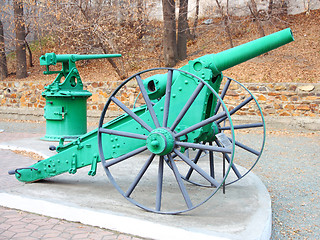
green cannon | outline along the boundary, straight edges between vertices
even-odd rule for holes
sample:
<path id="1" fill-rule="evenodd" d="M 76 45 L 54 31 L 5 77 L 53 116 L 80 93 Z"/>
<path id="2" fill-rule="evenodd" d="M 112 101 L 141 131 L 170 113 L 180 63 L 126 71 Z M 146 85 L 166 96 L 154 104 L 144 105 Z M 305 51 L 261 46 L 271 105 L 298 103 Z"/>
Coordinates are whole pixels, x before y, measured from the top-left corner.
<path id="1" fill-rule="evenodd" d="M 46 120 L 46 135 L 41 139 L 52 141 L 58 141 L 62 137 L 67 140 L 74 139 L 86 133 L 87 131 L 87 100 L 92 94 L 88 91 L 83 89 L 83 84 L 76 66 L 76 61 L 83 60 L 107 58 L 120 57 L 120 54 L 107 54 L 85 55 L 68 54 L 62 55 L 57 55 L 54 53 L 48 53 L 40 57 L 40 65 L 45 65 L 46 67 L 44 74 L 58 74 L 53 83 L 45 87 L 47 89 L 41 94 L 46 100 L 46 105 L 44 109 L 45 113 L 44 116 Z M 56 63 L 62 63 L 62 69 L 59 71 L 50 71 L 49 66 L 58 64 Z"/>
<path id="2" fill-rule="evenodd" d="M 91 166 L 87 175 L 94 176 L 97 170 L 97 163 L 101 161 L 103 168 L 112 184 L 129 201 L 145 210 L 158 213 L 173 214 L 189 211 L 201 205 L 214 195 L 219 189 L 238 181 L 248 174 L 261 157 L 265 142 L 265 124 L 260 106 L 250 91 L 237 81 L 222 75 L 222 71 L 281 46 L 294 40 L 290 28 L 219 53 L 208 55 L 195 59 L 179 69 L 167 68 L 158 68 L 145 70 L 133 75 L 120 84 L 109 97 L 101 115 L 98 128 L 79 137 L 66 145 L 62 137 L 56 149 L 57 154 L 26 168 L 20 168 L 9 172 L 22 182 L 33 182 L 55 176 L 67 172 L 74 175 L 80 167 Z M 110 121 L 106 117 L 109 111 L 120 112 L 119 116 Z M 249 141 L 244 133 L 251 131 L 256 135 L 256 139 Z M 150 199 L 141 198 L 141 192 L 149 192 Z M 252 118 L 240 116 L 245 113 L 257 116 Z M 174 202 L 169 196 L 176 193 Z"/>

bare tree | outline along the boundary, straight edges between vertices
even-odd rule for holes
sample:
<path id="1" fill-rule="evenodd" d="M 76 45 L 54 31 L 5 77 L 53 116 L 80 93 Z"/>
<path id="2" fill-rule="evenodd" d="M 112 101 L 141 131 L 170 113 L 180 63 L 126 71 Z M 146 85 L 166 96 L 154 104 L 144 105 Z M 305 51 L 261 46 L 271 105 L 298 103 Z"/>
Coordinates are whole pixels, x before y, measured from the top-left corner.
<path id="1" fill-rule="evenodd" d="M 250 0 L 250 3 L 248 3 L 248 6 L 250 10 L 251 14 L 253 18 L 253 20 L 256 24 L 259 31 L 259 33 L 261 37 L 265 36 L 264 28 L 263 28 L 261 20 L 259 17 L 259 14 L 257 9 L 257 5 L 255 1 L 256 0 Z"/>
<path id="2" fill-rule="evenodd" d="M 84 17 L 86 25 L 89 25 L 88 29 L 92 36 L 94 36 L 96 41 L 106 55 L 112 51 L 117 53 L 117 49 L 115 45 L 112 41 L 112 40 L 108 38 L 100 25 L 96 22 L 95 24 L 90 25 L 90 23 L 95 21 L 92 18 L 93 16 L 87 8 L 83 8 L 83 7 L 80 3 L 78 6 L 80 10 Z M 121 61 L 120 63 L 122 67 L 121 66 L 121 70 L 117 65 L 116 61 L 111 58 L 107 58 L 108 61 L 115 70 L 121 79 L 126 79 L 127 75 L 124 69 L 123 62 Z"/>
<path id="3" fill-rule="evenodd" d="M 27 47 L 29 57 L 28 58 L 29 62 L 29 66 L 31 67 L 35 66 L 33 64 L 33 55 L 30 47 L 26 38 L 27 38 L 27 36 L 29 33 L 30 32 L 28 28 L 28 30 L 26 34 L 25 39 L 26 49 Z"/>
<path id="4" fill-rule="evenodd" d="M 116 10 L 117 18 L 117 24 L 120 26 L 124 24 L 125 22 L 125 11 L 127 10 L 125 6 L 125 1 L 123 0 L 115 0 L 114 2 Z"/>
<path id="5" fill-rule="evenodd" d="M 196 0 L 195 16 L 193 25 L 192 30 L 191 36 L 193 40 L 194 39 L 196 38 L 196 29 L 198 24 L 199 12 L 199 5 L 200 0 Z"/>
<path id="6" fill-rule="evenodd" d="M 7 63 L 6 58 L 5 49 L 4 36 L 3 25 L 1 19 L 0 22 L 0 78 L 1 80 L 5 79 L 8 75 Z"/>
<path id="7" fill-rule="evenodd" d="M 234 47 L 231 31 L 229 24 L 230 24 L 229 15 L 229 0 L 227 0 L 226 6 L 226 10 L 224 10 L 224 8 L 221 4 L 219 0 L 216 0 L 216 3 L 222 19 L 229 41 L 231 47 Z"/>
<path id="8" fill-rule="evenodd" d="M 268 7 L 268 15 L 270 16 L 272 14 L 273 8 L 273 0 L 269 0 Z"/>
<path id="9" fill-rule="evenodd" d="M 32 43 L 32 36 L 34 41 L 36 39 L 41 40 L 39 36 L 40 32 L 40 29 L 39 14 L 41 14 L 39 11 L 39 7 L 40 3 L 39 0 L 30 0 L 28 1 L 24 1 L 24 10 L 25 28 L 26 32 L 25 37 L 25 41 L 27 53 L 27 57 L 28 63 L 30 67 L 33 67 L 33 55 L 29 42 Z"/>
<path id="10" fill-rule="evenodd" d="M 306 15 L 309 15 L 310 13 L 310 9 L 311 11 L 310 6 L 311 3 L 309 2 L 312 0 L 307 0 L 306 4 L 305 2 L 306 6 Z"/>
<path id="11" fill-rule="evenodd" d="M 143 17 L 143 10 L 145 10 L 143 6 L 143 0 L 137 0 L 137 18 L 138 22 L 137 31 L 137 35 L 138 39 L 141 39 L 143 36 L 145 32 L 145 25 Z"/>
<path id="12" fill-rule="evenodd" d="M 77 0 L 71 0 L 67 1 L 63 0 L 47 0 L 42 12 L 46 12 L 46 15 L 42 17 L 46 22 L 50 19 L 49 24 L 44 31 L 49 35 L 55 35 L 55 41 L 59 42 L 63 46 L 68 46 L 69 51 L 70 51 L 82 54 L 95 53 L 101 53 L 101 51 L 106 54 L 115 53 L 120 53 L 121 44 L 125 44 L 132 39 L 125 39 L 123 35 L 126 33 L 130 26 L 126 26 L 126 21 L 121 21 L 124 19 L 115 13 L 119 5 L 114 3 L 124 4 L 124 0 L 113 2 L 98 0 L 99 1 Z M 107 59 L 122 80 L 127 76 L 122 58 L 114 59 L 109 58 Z"/>
<path id="13" fill-rule="evenodd" d="M 27 77 L 27 71 L 26 56 L 26 52 L 25 35 L 26 37 L 25 28 L 25 23 L 23 13 L 23 1 L 21 0 L 15 0 L 13 1 L 14 13 L 15 24 L 16 38 L 16 78 L 19 79 Z"/>
<path id="14" fill-rule="evenodd" d="M 170 67 L 171 67 L 175 66 L 177 57 L 177 53 L 176 34 L 176 28 L 175 7 L 175 1 L 173 0 L 162 0 L 163 8 L 163 22 L 164 26 L 163 39 L 163 46 L 164 56 L 165 66 Z"/>
<path id="15" fill-rule="evenodd" d="M 178 24 L 178 28 L 177 47 L 177 54 L 178 60 L 182 60 L 186 59 L 187 55 L 187 33 L 189 29 L 188 22 L 188 16 L 187 18 L 188 10 L 188 0 L 180 0 L 179 11 Z"/>

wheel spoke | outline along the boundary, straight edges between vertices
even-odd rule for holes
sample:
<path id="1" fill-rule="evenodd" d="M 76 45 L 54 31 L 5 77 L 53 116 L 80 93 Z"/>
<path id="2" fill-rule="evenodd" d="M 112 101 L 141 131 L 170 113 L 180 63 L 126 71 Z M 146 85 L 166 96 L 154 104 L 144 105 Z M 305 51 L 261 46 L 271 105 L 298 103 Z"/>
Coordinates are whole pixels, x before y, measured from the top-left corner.
<path id="1" fill-rule="evenodd" d="M 218 114 L 204 120 L 196 124 L 181 131 L 176 134 L 175 133 L 175 137 L 179 137 L 187 134 L 191 132 L 208 124 L 218 120 L 218 119 L 223 118 L 226 116 L 226 112 L 222 112 Z"/>
<path id="2" fill-rule="evenodd" d="M 233 126 L 234 129 L 245 129 L 250 128 L 263 127 L 263 123 L 254 123 L 250 124 L 236 125 Z M 229 130 L 232 128 L 229 126 L 225 127 L 220 127 L 220 130 Z"/>
<path id="3" fill-rule="evenodd" d="M 172 166 L 172 169 L 181 192 L 187 205 L 187 206 L 189 209 L 193 207 L 193 205 L 190 198 L 188 194 L 185 186 L 182 180 L 182 177 L 178 170 L 178 169 L 171 155 L 167 155 Z"/>
<path id="4" fill-rule="evenodd" d="M 238 178 L 241 178 L 242 176 L 238 169 L 237 168 L 233 163 L 231 167 L 233 171 Z M 224 154 L 224 156 L 228 163 L 230 164 L 231 159 L 230 158 L 227 154 Z"/>
<path id="5" fill-rule="evenodd" d="M 219 146 L 212 142 L 193 141 L 191 135 L 213 127 L 217 122 L 226 121 L 231 117 L 224 104 L 232 85 L 232 79 L 227 78 L 223 90 L 219 95 L 203 80 L 192 74 L 188 77 L 197 82 L 194 89 L 187 95 L 188 99 L 182 103 L 174 106 L 172 99 L 175 85 L 173 85 L 175 73 L 179 72 L 188 75 L 185 71 L 179 69 L 159 68 L 142 71 L 131 76 L 115 89 L 108 100 L 101 115 L 97 133 L 100 157 L 106 173 L 110 181 L 121 194 L 132 203 L 143 209 L 157 213 L 174 214 L 188 211 L 206 202 L 222 185 L 225 178 L 219 182 L 217 178 L 217 163 L 216 152 L 225 156 L 225 164 L 233 161 L 233 147 L 226 145 Z M 192 119 L 193 110 L 197 107 L 198 101 L 205 90 L 210 92 L 206 95 L 210 102 L 213 95 L 220 99 L 210 115 L 186 127 L 182 126 L 190 115 Z M 150 93 L 152 89 L 146 85 L 144 74 L 148 72 L 161 69 L 166 71 L 164 75 L 166 82 L 165 96 L 157 100 L 152 100 Z M 165 150 L 171 149 L 172 145 L 166 146 L 167 142 L 174 145 L 173 151 L 163 156 L 156 157 L 157 155 L 149 151 L 146 142 L 148 134 L 154 130 L 162 127 L 171 134 L 167 136 L 167 132 L 153 132 L 159 135 L 159 141 L 165 140 Z M 119 93 L 124 92 L 129 80 L 136 81 L 141 91 L 136 100 L 141 100 L 144 105 L 140 108 L 132 109 L 125 100 L 119 97 Z M 120 108 L 126 121 L 119 127 L 103 127 L 107 112 L 113 105 Z M 155 195 L 151 201 L 137 196 L 143 189 L 143 185 L 151 171 L 155 170 L 157 175 L 154 180 Z M 123 140 L 131 140 L 135 142 L 127 151 L 122 151 L 115 153 L 109 151 L 112 147 L 110 143 L 111 135 L 118 136 Z M 126 165 L 142 154 L 146 156 L 136 172 L 132 175 Z M 202 190 L 209 195 L 199 198 L 194 195 L 193 188 L 190 184 L 217 189 L 213 191 Z M 174 204 L 165 198 L 177 194 L 166 187 L 165 180 L 174 181 L 167 183 L 178 191 L 178 198 L 174 201 L 181 201 Z M 127 185 L 120 181 L 122 173 L 117 171 L 118 166 L 131 176 L 131 181 Z M 169 171 L 169 179 L 166 179 L 165 169 Z M 156 164 L 157 169 L 153 169 L 152 165 Z M 173 113 L 172 108 L 179 109 Z M 142 131 L 133 130 L 139 127 Z M 190 152 L 179 152 L 186 149 Z M 200 189 L 196 194 L 203 193 Z M 104 155 L 103 151 L 110 152 Z M 152 139 L 154 146 L 156 141 Z M 200 160 L 206 160 L 205 164 Z M 249 100 L 242 103 L 245 105 Z M 240 103 L 239 108 L 243 107 Z M 232 129 L 231 118 L 230 124 Z M 161 112 L 157 112 L 161 108 Z M 206 154 L 205 158 L 201 159 Z"/>
<path id="6" fill-rule="evenodd" d="M 120 131 L 109 129 L 103 128 L 99 128 L 99 132 L 100 132 L 108 134 L 120 136 L 127 137 L 131 138 L 140 139 L 146 140 L 147 138 L 147 136 L 145 135 L 133 133 L 128 132 Z"/>
<path id="7" fill-rule="evenodd" d="M 122 161 L 127 159 L 140 153 L 146 150 L 147 150 L 147 146 L 142 146 L 144 147 L 141 147 L 130 152 L 123 155 L 119 157 L 105 162 L 104 166 L 107 167 L 109 167 Z"/>
<path id="8" fill-rule="evenodd" d="M 230 111 L 230 115 L 234 114 L 236 112 L 241 109 L 241 108 L 247 104 L 252 100 L 255 99 L 251 96 L 250 96 L 237 106 L 233 109 Z"/>
<path id="9" fill-rule="evenodd" d="M 214 156 L 212 151 L 210 151 L 209 154 L 209 162 L 210 172 L 210 176 L 213 178 L 215 178 L 214 167 Z M 209 145 L 212 146 L 212 142 L 209 142 Z"/>
<path id="10" fill-rule="evenodd" d="M 237 141 L 235 141 L 235 145 L 237 145 L 237 146 L 246 150 L 258 156 L 260 155 L 260 152 L 257 151 Z M 231 140 L 233 139 L 229 138 L 231 142 L 233 141 Z"/>
<path id="11" fill-rule="evenodd" d="M 152 102 L 151 102 L 146 90 L 144 86 L 141 78 L 140 75 L 137 75 L 136 78 L 138 84 L 141 92 L 142 94 L 148 109 L 152 119 L 154 123 L 157 128 L 161 126 L 160 125 L 157 117 L 152 105 Z"/>
<path id="12" fill-rule="evenodd" d="M 197 164 L 198 160 L 199 160 L 201 155 L 203 151 L 203 150 L 200 149 L 197 154 L 193 162 L 196 164 Z M 188 180 L 189 180 L 194 169 L 191 167 L 190 167 L 189 171 L 187 172 L 189 173 L 187 173 L 185 178 Z"/>
<path id="13" fill-rule="evenodd" d="M 250 96 L 237 106 L 228 113 L 231 115 L 232 115 L 242 108 L 244 106 L 250 102 L 250 101 L 254 99 L 252 96 Z M 227 120 L 227 116 L 221 119 L 216 122 L 217 124 L 225 120 L 226 118 Z"/>
<path id="14" fill-rule="evenodd" d="M 190 107 L 191 105 L 194 101 L 202 89 L 204 85 L 201 81 L 191 96 L 188 100 L 184 107 L 182 109 L 172 125 L 170 129 L 172 132 L 180 122 Z"/>
<path id="15" fill-rule="evenodd" d="M 228 89 L 230 85 L 231 81 L 230 77 L 229 79 L 228 77 L 227 80 L 226 84 L 225 84 L 220 96 L 221 99 L 223 100 Z M 221 101 L 218 101 L 217 105 L 215 109 L 215 114 L 217 114 L 217 112 L 218 112 L 221 105 Z"/>
<path id="16" fill-rule="evenodd" d="M 218 152 L 227 153 L 231 153 L 232 151 L 232 149 L 221 147 L 211 146 L 200 144 L 195 143 L 183 142 L 178 141 L 177 140 L 176 145 L 189 148 L 194 148 L 204 150 Z"/>
<path id="17" fill-rule="evenodd" d="M 234 172 L 238 178 L 241 178 L 242 176 L 237 168 L 233 163 L 231 166 L 231 167 Z M 231 160 L 229 156 L 226 154 L 224 154 L 225 159 L 227 160 L 230 165 Z M 220 142 L 216 139 L 215 141 L 218 146 L 220 147 L 222 146 Z"/>
<path id="18" fill-rule="evenodd" d="M 210 176 L 202 169 L 196 164 L 193 162 L 191 160 L 181 153 L 176 149 L 174 149 L 174 152 L 186 163 L 196 171 L 203 177 L 213 185 L 218 188 L 219 184 L 215 179 Z"/>
<path id="19" fill-rule="evenodd" d="M 116 98 L 114 96 L 110 98 L 112 99 L 111 100 L 117 105 L 130 116 L 136 121 L 143 127 L 150 132 L 153 130 L 148 124 L 147 124 L 138 116 L 128 108 L 121 102 Z"/>
<path id="20" fill-rule="evenodd" d="M 164 158 L 163 156 L 160 156 L 159 160 L 158 175 L 157 185 L 156 200 L 156 210 L 159 211 L 160 211 L 161 207 L 162 194 L 163 176 Z"/>
<path id="21" fill-rule="evenodd" d="M 164 107 L 163 116 L 163 127 L 167 127 L 169 111 L 170 102 L 171 92 L 172 82 L 173 74 L 173 70 L 169 70 L 168 72 L 167 79 L 166 91 Z"/>
<path id="22" fill-rule="evenodd" d="M 153 160 L 155 156 L 155 154 L 151 154 L 151 155 L 145 163 L 132 183 L 125 194 L 126 197 L 129 197 L 134 190 L 137 185 L 148 168 Z"/>
<path id="23" fill-rule="evenodd" d="M 226 154 L 223 154 L 223 179 L 225 179 L 226 168 L 225 164 Z M 225 194 L 225 181 L 223 181 L 223 194 Z"/>

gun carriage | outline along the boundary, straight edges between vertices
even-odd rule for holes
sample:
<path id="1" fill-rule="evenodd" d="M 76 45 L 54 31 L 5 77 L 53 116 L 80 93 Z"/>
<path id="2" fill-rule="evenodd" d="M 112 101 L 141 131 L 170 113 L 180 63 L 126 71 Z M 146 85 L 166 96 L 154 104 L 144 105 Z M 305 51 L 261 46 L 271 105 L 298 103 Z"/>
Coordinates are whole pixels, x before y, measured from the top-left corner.
<path id="1" fill-rule="evenodd" d="M 145 70 L 135 74 L 124 81 L 116 88 L 107 101 L 101 115 L 98 128 L 77 138 L 69 143 L 64 144 L 64 138 L 60 139 L 56 154 L 29 167 L 10 171 L 21 182 L 33 182 L 55 176 L 67 172 L 74 175 L 80 167 L 91 166 L 88 175 L 94 176 L 100 161 L 111 183 L 126 199 L 145 210 L 158 213 L 173 214 L 189 211 L 208 201 L 220 188 L 238 181 L 248 174 L 260 159 L 265 143 L 265 124 L 261 108 L 251 92 L 240 83 L 228 77 L 223 76 L 222 71 L 293 41 L 293 36 L 290 28 L 216 54 L 206 55 L 191 61 L 180 69 L 168 68 L 157 68 Z M 66 80 L 79 77 L 69 55 L 48 55 L 42 57 L 43 65 L 50 65 L 60 61 L 65 65 L 63 69 L 69 69 L 60 71 L 55 86 L 61 86 L 60 79 L 64 76 Z M 249 118 L 238 124 L 237 117 L 243 109 L 256 113 L 260 116 L 253 121 Z M 257 131 L 256 139 L 248 141 L 245 135 L 237 133 L 244 131 Z M 119 116 L 110 121 L 107 117 L 109 110 L 122 112 Z M 148 199 L 141 197 L 141 191 L 150 193 Z M 243 95 L 238 96 L 233 89 L 242 89 Z M 70 73 L 76 74 L 68 77 Z M 172 201 L 171 195 L 176 199 Z M 80 55 L 77 59 L 83 59 Z"/>

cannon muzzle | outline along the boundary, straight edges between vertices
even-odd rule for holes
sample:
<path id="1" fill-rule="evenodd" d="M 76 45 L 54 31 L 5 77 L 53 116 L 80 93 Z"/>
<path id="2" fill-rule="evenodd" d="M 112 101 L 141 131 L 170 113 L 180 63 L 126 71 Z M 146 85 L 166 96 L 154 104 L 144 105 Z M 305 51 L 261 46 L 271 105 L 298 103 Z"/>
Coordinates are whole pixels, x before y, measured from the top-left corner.
<path id="1" fill-rule="evenodd" d="M 288 28 L 283 30 L 269 35 L 235 47 L 221 52 L 216 54 L 212 54 L 206 55 L 195 60 L 196 61 L 205 62 L 208 67 L 213 71 L 214 76 L 218 75 L 223 71 L 234 66 L 261 55 L 288 43 L 295 40 L 294 39 L 292 32 L 290 28 Z"/>

